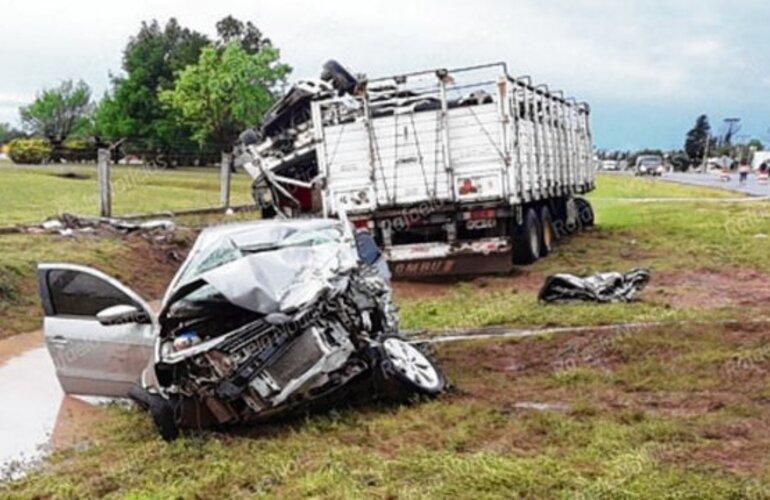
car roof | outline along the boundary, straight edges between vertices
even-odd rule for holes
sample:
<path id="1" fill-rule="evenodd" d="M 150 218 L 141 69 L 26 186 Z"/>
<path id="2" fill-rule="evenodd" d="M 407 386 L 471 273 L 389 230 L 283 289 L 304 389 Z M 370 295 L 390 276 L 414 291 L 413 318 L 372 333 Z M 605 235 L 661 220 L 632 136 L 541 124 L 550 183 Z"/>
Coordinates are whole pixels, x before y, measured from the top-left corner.
<path id="1" fill-rule="evenodd" d="M 224 224 L 210 227 L 203 230 L 199 235 L 197 244 L 202 245 L 223 238 L 228 238 L 238 243 L 251 245 L 279 241 L 289 234 L 306 231 L 312 231 L 321 229 L 341 226 L 341 221 L 334 219 L 277 219 L 261 220 Z"/>

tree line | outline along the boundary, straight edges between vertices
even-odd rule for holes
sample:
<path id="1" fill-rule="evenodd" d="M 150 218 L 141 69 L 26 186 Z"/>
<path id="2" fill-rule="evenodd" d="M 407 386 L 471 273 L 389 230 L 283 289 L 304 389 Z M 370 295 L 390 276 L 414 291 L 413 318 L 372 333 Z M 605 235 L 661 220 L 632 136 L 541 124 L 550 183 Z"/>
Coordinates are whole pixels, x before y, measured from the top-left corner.
<path id="1" fill-rule="evenodd" d="M 182 26 L 173 17 L 163 25 L 156 20 L 143 22 L 138 32 L 130 38 L 123 52 L 121 71 L 110 78 L 110 88 L 101 99 L 95 100 L 89 85 L 83 81 L 64 81 L 60 85 L 40 91 L 33 102 L 20 108 L 21 130 L 6 124 L 0 124 L 0 144 L 8 144 L 10 158 L 23 163 L 71 161 L 90 156 L 97 148 L 120 142 L 121 154 L 142 157 L 144 161 L 161 162 L 167 165 L 208 163 L 223 151 L 230 150 L 241 130 L 258 124 L 283 89 L 292 68 L 281 61 L 279 51 L 253 23 L 227 16 L 216 23 L 216 38 L 212 40 L 204 34 Z"/>

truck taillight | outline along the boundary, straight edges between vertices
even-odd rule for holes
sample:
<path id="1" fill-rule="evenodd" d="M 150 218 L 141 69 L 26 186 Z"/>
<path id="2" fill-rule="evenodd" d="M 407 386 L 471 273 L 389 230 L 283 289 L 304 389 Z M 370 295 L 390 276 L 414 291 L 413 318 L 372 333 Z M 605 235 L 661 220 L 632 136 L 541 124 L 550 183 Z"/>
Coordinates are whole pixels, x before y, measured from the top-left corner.
<path id="1" fill-rule="evenodd" d="M 476 209 L 469 212 L 465 212 L 463 215 L 463 220 L 482 220 L 495 219 L 497 214 L 495 209 Z"/>
<path id="2" fill-rule="evenodd" d="M 361 219 L 357 220 L 353 220 L 352 222 L 354 226 L 357 230 L 364 230 L 373 229 L 374 225 L 373 221 L 366 219 Z"/>

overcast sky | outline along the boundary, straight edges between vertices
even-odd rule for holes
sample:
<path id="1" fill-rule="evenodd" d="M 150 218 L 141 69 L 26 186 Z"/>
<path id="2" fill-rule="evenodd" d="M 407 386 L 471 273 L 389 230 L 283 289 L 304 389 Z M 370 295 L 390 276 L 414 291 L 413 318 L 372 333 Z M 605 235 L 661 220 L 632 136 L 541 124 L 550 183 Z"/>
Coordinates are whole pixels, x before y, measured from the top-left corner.
<path id="1" fill-rule="evenodd" d="M 3 23 L 0 29 L 0 121 L 18 122 L 18 107 L 32 99 L 39 88 L 52 86 L 64 79 L 85 79 L 100 97 L 109 85 L 109 72 L 119 72 L 122 49 L 143 20 L 177 17 L 182 25 L 213 35 L 215 22 L 228 14 L 254 22 L 281 50 L 283 60 L 295 67 L 293 78 L 317 75 L 324 60 L 334 57 L 356 71 L 373 76 L 437 67 L 455 67 L 483 62 L 506 61 L 512 73 L 528 75 L 592 104 L 595 143 L 602 148 L 679 147 L 698 114 L 707 113 L 717 131 L 725 117 L 742 117 L 744 133 L 770 141 L 770 52 L 770 3 L 765 0 L 718 1 L 712 0 L 625 1 L 609 0 L 384 0 L 265 1 L 261 0 L 138 0 L 116 3 L 93 0 L 0 0 Z"/>

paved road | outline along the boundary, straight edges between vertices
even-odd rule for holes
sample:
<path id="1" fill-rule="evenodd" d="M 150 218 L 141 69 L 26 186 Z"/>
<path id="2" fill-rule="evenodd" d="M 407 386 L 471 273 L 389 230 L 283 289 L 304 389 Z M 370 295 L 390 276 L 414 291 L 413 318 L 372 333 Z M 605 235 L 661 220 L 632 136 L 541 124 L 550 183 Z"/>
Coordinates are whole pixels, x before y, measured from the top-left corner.
<path id="1" fill-rule="evenodd" d="M 725 182 L 721 180 L 719 174 L 711 173 L 704 174 L 694 173 L 671 173 L 663 176 L 663 180 L 682 183 L 699 186 L 729 189 L 747 194 L 751 196 L 764 197 L 770 196 L 770 186 L 758 184 L 756 175 L 750 174 L 748 184 L 743 186 L 739 185 L 737 173 L 732 173 L 730 181 Z"/>

